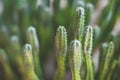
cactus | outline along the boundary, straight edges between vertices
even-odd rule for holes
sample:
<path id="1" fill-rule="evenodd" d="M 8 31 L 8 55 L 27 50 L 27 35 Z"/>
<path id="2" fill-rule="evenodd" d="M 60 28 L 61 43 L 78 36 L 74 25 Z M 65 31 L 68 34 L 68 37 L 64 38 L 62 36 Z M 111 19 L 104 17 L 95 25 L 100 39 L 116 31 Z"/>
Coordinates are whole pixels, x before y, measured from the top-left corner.
<path id="1" fill-rule="evenodd" d="M 0 49 L 0 66 L 1 66 L 1 70 L 3 70 L 3 73 L 2 74 L 4 77 L 3 77 L 3 80 L 17 80 L 17 79 L 12 71 L 12 69 L 10 67 L 9 63 L 8 63 L 8 59 L 5 52 L 3 49 Z M 2 71 L 1 71 L 2 72 Z M 2 76 L 1 77 L 2 77 Z M 1 79 L 1 78 L 0 79 Z"/>
<path id="2" fill-rule="evenodd" d="M 35 28 L 31 26 L 31 27 L 28 28 L 27 33 L 27 37 L 28 43 L 32 45 L 33 51 L 33 59 L 35 68 L 35 72 L 38 77 L 41 78 L 42 78 L 42 73 L 40 63 L 39 59 L 40 61 L 39 56 L 39 43 L 36 32 Z"/>
<path id="3" fill-rule="evenodd" d="M 21 76 L 21 80 L 25 80 L 25 75 L 23 63 L 22 56 L 21 52 L 22 54 L 22 50 L 20 44 L 18 40 L 18 37 L 16 36 L 12 36 L 10 42 L 11 40 L 10 44 L 11 42 L 10 46 L 11 44 L 11 53 L 12 63 L 14 66 L 14 67 L 16 70 L 18 74 L 18 76 Z M 13 57 L 14 57 L 14 58 L 13 59 Z M 18 69 L 18 67 L 19 67 L 19 68 Z"/>
<path id="4" fill-rule="evenodd" d="M 34 65 L 32 53 L 32 46 L 30 44 L 26 44 L 24 47 L 23 52 L 23 59 L 25 70 L 26 79 L 29 80 L 39 80 L 34 71 Z"/>
<path id="5" fill-rule="evenodd" d="M 94 74 L 93 71 L 94 73 L 93 69 L 92 60 L 91 59 L 92 49 L 93 45 L 92 47 L 93 43 L 93 30 L 91 26 L 87 26 L 85 37 L 84 48 L 85 57 L 87 69 L 87 75 L 86 80 L 94 80 Z"/>
<path id="6" fill-rule="evenodd" d="M 102 0 L 44 0 L 0 0 L 0 58 L 0 80 L 53 80 L 53 78 L 56 80 L 114 80 L 120 80 L 119 72 L 120 74 L 120 49 L 120 34 L 117 28 L 119 21 L 120 5 L 120 0 L 107 0 L 108 4 L 104 6 L 101 4 Z M 66 47 L 70 42 L 70 48 Z M 66 25 L 64 26 L 59 26 L 57 30 L 58 25 Z M 56 40 L 54 42 L 54 35 Z M 53 47 L 55 42 L 55 48 Z M 57 28 L 56 36 L 55 33 Z M 24 47 L 22 45 L 26 44 Z M 22 47 L 24 48 L 22 52 Z M 56 56 L 55 58 L 54 53 Z"/>
<path id="7" fill-rule="evenodd" d="M 72 80 L 81 80 L 80 74 L 81 62 L 82 62 L 81 55 L 82 54 L 81 51 L 82 50 L 80 41 L 76 40 L 73 40 L 70 44 L 69 58 L 69 61 L 70 67 L 72 74 Z"/>
<path id="8" fill-rule="evenodd" d="M 57 64 L 58 68 L 55 76 L 55 80 L 64 80 L 65 78 L 65 63 L 66 59 L 67 47 L 67 37 L 66 28 L 65 30 L 64 26 L 59 26 L 56 33 L 55 43 L 56 51 Z"/>
<path id="9" fill-rule="evenodd" d="M 105 61 L 103 67 L 103 69 L 101 71 L 99 80 L 101 80 L 105 78 L 106 72 L 108 68 L 110 61 L 111 58 L 113 54 L 114 50 L 114 46 L 113 42 L 111 42 L 108 44 L 108 48 L 106 54 Z"/>
<path id="10" fill-rule="evenodd" d="M 85 13 L 84 8 L 80 7 L 77 7 L 75 13 L 74 21 L 73 26 L 75 29 L 75 38 L 79 39 L 82 43 L 84 31 L 84 26 L 85 18 L 84 20 L 85 16 L 84 17 Z"/>

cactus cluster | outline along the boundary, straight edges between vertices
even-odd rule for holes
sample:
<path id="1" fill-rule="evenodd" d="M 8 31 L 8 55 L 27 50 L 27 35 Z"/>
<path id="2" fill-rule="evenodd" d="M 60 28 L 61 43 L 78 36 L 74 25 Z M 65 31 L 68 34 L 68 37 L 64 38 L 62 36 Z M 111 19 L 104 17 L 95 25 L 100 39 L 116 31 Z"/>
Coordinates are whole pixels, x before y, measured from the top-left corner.
<path id="1" fill-rule="evenodd" d="M 95 11 L 98 11 L 97 8 L 99 5 L 101 0 L 0 0 L 0 80 L 119 80 L 120 78 L 119 73 L 120 75 L 120 33 L 114 33 L 115 24 L 119 19 L 120 13 L 119 8 L 120 10 L 120 0 L 109 0 L 107 5 L 101 10 L 101 12 L 95 20 L 92 20 L 94 16 Z M 59 25 L 65 25 L 63 26 L 58 26 Z"/>

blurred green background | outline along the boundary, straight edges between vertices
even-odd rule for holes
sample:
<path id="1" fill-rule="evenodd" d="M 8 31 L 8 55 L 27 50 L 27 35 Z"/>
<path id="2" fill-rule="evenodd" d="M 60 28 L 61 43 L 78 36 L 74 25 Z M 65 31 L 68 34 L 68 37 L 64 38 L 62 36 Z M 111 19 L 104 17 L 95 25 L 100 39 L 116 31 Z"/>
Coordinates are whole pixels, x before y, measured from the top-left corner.
<path id="1" fill-rule="evenodd" d="M 119 64 L 117 64 L 115 69 L 114 72 L 117 73 L 113 75 L 113 79 L 111 77 L 111 80 L 120 80 L 120 76 L 118 76 L 120 73 L 120 22 L 120 0 L 0 0 L 0 48 L 4 50 L 7 54 L 7 58 L 10 63 L 11 67 L 13 73 L 16 73 L 14 69 L 12 61 L 9 60 L 10 59 L 11 45 L 10 47 L 11 42 L 10 41 L 12 36 L 17 36 L 19 40 L 21 48 L 23 48 L 24 44 L 29 43 L 27 42 L 26 33 L 27 29 L 31 26 L 34 26 L 36 30 L 39 42 L 40 48 L 40 52 L 39 58 L 40 56 L 40 62 L 43 74 L 43 80 L 53 80 L 53 77 L 55 73 L 56 67 L 55 50 L 54 46 L 55 40 L 54 41 L 55 37 L 56 30 L 59 25 L 63 25 L 66 28 L 68 36 L 68 42 L 69 42 L 74 39 L 74 25 L 73 27 L 74 20 L 74 16 L 75 8 L 79 6 L 83 7 L 85 10 L 85 25 L 89 25 L 93 26 L 95 35 L 94 36 L 94 49 L 93 60 L 95 63 L 95 68 L 97 72 L 98 67 L 97 63 L 98 59 L 97 58 L 99 50 L 98 49 L 102 43 L 106 42 L 113 41 L 115 45 L 114 57 L 113 58 L 117 60 Z M 67 67 L 66 80 L 70 80 L 71 77 L 68 65 Z M 6 76 L 2 73 L 2 68 L 0 68 L 0 80 L 3 80 L 2 75 Z M 18 77 L 20 76 L 16 74 L 17 78 Z M 22 50 L 21 53 L 22 55 Z"/>

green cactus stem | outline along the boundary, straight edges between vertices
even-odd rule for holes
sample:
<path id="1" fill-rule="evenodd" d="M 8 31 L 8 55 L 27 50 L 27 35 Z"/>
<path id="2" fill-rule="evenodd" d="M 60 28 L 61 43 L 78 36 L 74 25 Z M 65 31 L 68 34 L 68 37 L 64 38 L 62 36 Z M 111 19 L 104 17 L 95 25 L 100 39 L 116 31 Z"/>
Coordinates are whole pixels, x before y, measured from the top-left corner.
<path id="1" fill-rule="evenodd" d="M 36 75 L 41 79 L 42 77 L 42 72 L 40 64 L 39 53 L 39 43 L 38 38 L 36 33 L 36 29 L 34 27 L 30 26 L 27 31 L 27 37 L 28 43 L 32 45 L 33 51 L 33 57 L 35 70 Z"/>
<path id="2" fill-rule="evenodd" d="M 17 36 L 12 36 L 10 41 L 11 47 L 11 51 L 12 63 L 13 63 L 16 70 L 18 74 L 18 76 L 21 76 L 21 80 L 25 80 L 25 75 L 23 62 L 22 57 L 22 53 L 21 55 L 22 51 L 22 50 Z M 14 57 L 14 58 L 13 59 L 13 57 Z"/>
<path id="3" fill-rule="evenodd" d="M 2 75 L 4 76 L 3 80 L 17 80 L 17 79 L 13 72 L 12 73 L 12 69 L 10 67 L 10 65 L 9 65 L 7 56 L 4 50 L 2 49 L 0 49 L 0 67 L 2 71 L 1 72 L 3 71 Z M 0 79 L 1 79 L 1 78 L 0 77 Z"/>
<path id="4" fill-rule="evenodd" d="M 65 30 L 64 26 L 59 26 L 56 33 L 55 43 L 56 51 L 57 64 L 58 68 L 55 76 L 55 80 L 64 80 L 65 78 L 65 63 L 66 59 L 67 47 L 67 37 L 66 28 Z"/>
<path id="5" fill-rule="evenodd" d="M 111 42 L 108 44 L 108 48 L 106 52 L 105 63 L 104 61 L 103 69 L 101 71 L 99 80 L 104 80 L 107 70 L 109 66 L 110 61 L 112 57 L 114 50 L 114 46 L 113 42 Z"/>
<path id="6" fill-rule="evenodd" d="M 94 73 L 93 68 L 91 57 L 93 44 L 93 28 L 91 26 L 87 26 L 86 29 L 87 27 L 85 36 L 84 49 L 85 57 L 87 69 L 87 75 L 86 80 L 94 80 L 94 75 L 93 71 Z"/>
<path id="7" fill-rule="evenodd" d="M 79 39 L 82 43 L 83 38 L 84 28 L 85 17 L 85 13 L 84 8 L 80 7 L 77 7 L 75 13 L 74 21 L 73 26 L 75 29 L 75 38 Z"/>
<path id="8" fill-rule="evenodd" d="M 39 80 L 34 71 L 34 65 L 32 53 L 32 46 L 29 44 L 25 44 L 23 51 L 23 60 L 25 69 L 26 79 L 29 80 Z"/>
<path id="9" fill-rule="evenodd" d="M 81 80 L 80 74 L 81 62 L 82 62 L 81 55 L 82 53 L 81 52 L 82 48 L 81 50 L 81 45 L 80 41 L 79 41 L 75 39 L 76 40 L 73 40 L 70 44 L 69 58 L 70 70 L 71 68 L 72 76 L 72 80 Z"/>

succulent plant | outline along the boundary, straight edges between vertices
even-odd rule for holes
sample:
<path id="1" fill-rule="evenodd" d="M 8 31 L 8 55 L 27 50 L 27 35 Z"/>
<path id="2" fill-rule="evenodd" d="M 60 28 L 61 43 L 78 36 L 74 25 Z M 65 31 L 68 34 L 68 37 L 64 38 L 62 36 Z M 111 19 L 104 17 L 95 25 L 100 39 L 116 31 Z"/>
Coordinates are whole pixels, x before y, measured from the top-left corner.
<path id="1" fill-rule="evenodd" d="M 39 42 L 37 37 L 36 30 L 35 28 L 31 26 L 31 27 L 28 28 L 27 33 L 27 37 L 28 43 L 32 45 L 33 51 L 33 55 L 32 53 L 33 57 L 34 65 L 35 68 L 34 68 L 37 76 L 40 78 L 42 78 L 42 70 L 41 69 L 39 55 L 40 57 L 39 52 Z"/>
<path id="2" fill-rule="evenodd" d="M 39 80 L 34 71 L 34 65 L 32 53 L 32 46 L 29 44 L 25 44 L 23 51 L 23 59 L 25 70 L 26 79 L 29 80 Z"/>
<path id="3" fill-rule="evenodd" d="M 55 42 L 56 52 L 57 66 L 58 68 L 56 73 L 55 80 L 59 80 L 57 79 L 62 80 L 66 79 L 65 78 L 65 70 L 66 72 L 65 65 L 66 67 L 65 63 L 66 61 L 67 47 L 67 35 L 66 30 L 64 26 L 59 26 L 56 33 Z"/>
<path id="4" fill-rule="evenodd" d="M 109 0 L 105 6 L 101 5 L 102 0 L 33 0 L 1 0 L 0 3 L 0 80 L 58 80 L 114 80 L 120 80 L 119 72 L 120 73 L 120 44 L 120 33 L 116 31 L 116 27 L 119 22 L 120 17 L 120 0 Z M 65 25 L 63 26 L 58 26 L 59 25 Z M 55 35 L 55 40 L 53 39 Z"/>
<path id="5" fill-rule="evenodd" d="M 93 68 L 91 57 L 93 44 L 93 30 L 91 26 L 87 26 L 85 37 L 84 46 L 85 60 L 86 60 L 87 72 L 86 80 L 94 80 L 94 74 L 93 71 L 94 73 Z"/>
<path id="6" fill-rule="evenodd" d="M 81 80 L 80 74 L 81 62 L 82 62 L 81 55 L 82 54 L 81 51 L 82 53 L 81 48 L 82 50 L 81 46 L 81 42 L 77 40 L 73 40 L 70 44 L 69 57 L 69 62 L 71 70 L 72 76 L 72 80 Z"/>

